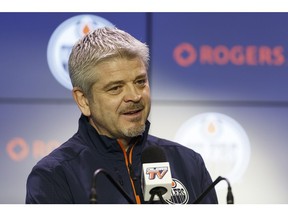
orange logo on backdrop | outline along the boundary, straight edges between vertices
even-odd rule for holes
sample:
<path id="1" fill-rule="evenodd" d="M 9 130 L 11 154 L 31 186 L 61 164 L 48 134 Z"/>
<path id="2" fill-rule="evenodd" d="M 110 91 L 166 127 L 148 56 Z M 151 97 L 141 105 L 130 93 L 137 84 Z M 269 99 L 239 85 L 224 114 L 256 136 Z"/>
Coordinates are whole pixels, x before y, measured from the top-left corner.
<path id="1" fill-rule="evenodd" d="M 255 66 L 259 65 L 276 66 L 282 66 L 285 62 L 284 50 L 283 46 L 275 46 L 273 47 L 264 45 L 260 46 L 252 45 L 247 46 L 239 45 L 235 45 L 230 47 L 223 45 L 212 46 L 208 45 L 201 45 L 198 50 L 190 43 L 181 43 L 174 48 L 173 55 L 174 59 L 180 66 L 184 67 L 188 67 L 194 64 L 198 60 L 200 64 L 205 65 L 225 65 L 230 64 L 238 66 Z"/>
<path id="2" fill-rule="evenodd" d="M 34 140 L 31 147 L 23 138 L 19 137 L 15 137 L 8 142 L 6 146 L 6 152 L 10 159 L 14 161 L 22 161 L 27 158 L 31 155 L 34 159 L 39 159 L 47 155 L 48 154 L 57 147 L 60 146 L 60 142 L 56 141 L 50 141 L 46 143 L 45 142 L 41 140 Z"/>

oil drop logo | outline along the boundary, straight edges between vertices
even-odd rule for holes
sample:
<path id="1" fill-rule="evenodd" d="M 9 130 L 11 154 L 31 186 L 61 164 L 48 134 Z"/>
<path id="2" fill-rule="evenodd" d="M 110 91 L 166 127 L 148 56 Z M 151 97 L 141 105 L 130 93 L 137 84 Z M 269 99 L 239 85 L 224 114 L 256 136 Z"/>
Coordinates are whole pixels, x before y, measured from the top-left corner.
<path id="1" fill-rule="evenodd" d="M 78 40 L 91 31 L 105 26 L 114 26 L 111 22 L 101 17 L 94 15 L 77 15 L 66 20 L 58 26 L 52 34 L 48 43 L 47 54 L 47 59 L 50 70 L 56 80 L 63 86 L 68 89 L 72 89 L 72 85 L 70 79 L 68 69 L 68 62 L 69 56 L 73 46 Z"/>
<path id="2" fill-rule="evenodd" d="M 240 179 L 244 173 L 248 165 L 250 156 L 250 143 L 247 135 L 244 129 L 237 121 L 226 115 L 219 113 L 202 113 L 189 119 L 181 126 L 176 134 L 175 141 L 176 141 L 194 150 L 202 155 L 207 168 L 211 175 L 212 179 L 216 179 L 219 175 L 224 176 L 234 183 Z"/>

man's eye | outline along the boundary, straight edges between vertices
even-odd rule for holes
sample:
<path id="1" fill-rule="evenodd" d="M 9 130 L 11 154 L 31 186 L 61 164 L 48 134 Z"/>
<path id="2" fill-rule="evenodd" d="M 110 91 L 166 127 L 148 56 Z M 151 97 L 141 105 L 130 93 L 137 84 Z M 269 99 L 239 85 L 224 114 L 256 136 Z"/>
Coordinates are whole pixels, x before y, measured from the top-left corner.
<path id="1" fill-rule="evenodd" d="M 138 80 L 136 83 L 141 86 L 144 86 L 146 83 L 146 79 L 140 79 L 142 80 Z"/>
<path id="2" fill-rule="evenodd" d="M 116 94 L 121 92 L 121 86 L 115 86 L 111 88 L 107 91 L 110 92 L 112 94 Z"/>
<path id="3" fill-rule="evenodd" d="M 117 86 L 110 89 L 111 90 L 115 90 L 119 89 L 119 86 Z"/>

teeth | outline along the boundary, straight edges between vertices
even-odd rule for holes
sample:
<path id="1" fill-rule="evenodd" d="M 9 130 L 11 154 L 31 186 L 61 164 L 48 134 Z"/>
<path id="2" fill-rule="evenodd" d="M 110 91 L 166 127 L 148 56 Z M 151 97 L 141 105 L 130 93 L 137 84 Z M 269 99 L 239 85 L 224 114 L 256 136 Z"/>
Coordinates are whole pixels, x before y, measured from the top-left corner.
<path id="1" fill-rule="evenodd" d="M 133 114 L 137 112 L 138 111 L 132 111 L 130 112 L 126 113 L 128 114 Z"/>

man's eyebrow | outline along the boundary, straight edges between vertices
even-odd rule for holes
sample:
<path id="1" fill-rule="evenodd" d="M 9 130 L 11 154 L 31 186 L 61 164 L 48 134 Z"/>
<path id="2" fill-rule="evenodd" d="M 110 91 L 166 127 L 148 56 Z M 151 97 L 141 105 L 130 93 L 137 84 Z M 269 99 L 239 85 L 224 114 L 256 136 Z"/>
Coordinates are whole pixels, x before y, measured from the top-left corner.
<path id="1" fill-rule="evenodd" d="M 136 76 L 135 80 L 141 78 L 147 78 L 147 76 L 148 78 L 147 73 L 143 73 L 141 74 L 137 76 Z"/>

